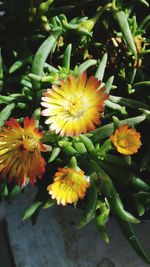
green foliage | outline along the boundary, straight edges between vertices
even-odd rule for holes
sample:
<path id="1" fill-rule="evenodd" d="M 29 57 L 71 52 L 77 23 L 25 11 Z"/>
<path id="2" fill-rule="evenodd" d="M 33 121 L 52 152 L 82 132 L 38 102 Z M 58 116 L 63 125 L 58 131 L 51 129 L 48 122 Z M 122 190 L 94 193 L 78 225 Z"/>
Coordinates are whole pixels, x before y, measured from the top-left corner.
<path id="1" fill-rule="evenodd" d="M 92 176 L 91 178 L 91 186 L 89 190 L 88 191 L 86 202 L 85 206 L 84 211 L 83 217 L 82 217 L 78 226 L 78 228 L 82 228 L 83 227 L 87 224 L 92 220 L 96 217 L 95 216 L 97 205 L 97 188 L 95 184 L 92 180 Z"/>

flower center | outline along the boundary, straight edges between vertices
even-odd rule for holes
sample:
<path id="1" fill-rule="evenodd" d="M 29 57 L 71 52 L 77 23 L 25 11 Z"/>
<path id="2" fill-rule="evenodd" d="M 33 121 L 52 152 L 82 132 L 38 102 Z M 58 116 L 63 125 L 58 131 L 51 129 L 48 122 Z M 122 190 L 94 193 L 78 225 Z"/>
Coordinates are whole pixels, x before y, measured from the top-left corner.
<path id="1" fill-rule="evenodd" d="M 67 104 L 66 110 L 68 111 L 69 115 L 71 115 L 73 117 L 79 118 L 83 113 L 83 107 L 82 109 L 81 99 L 74 98 L 69 101 L 68 102 L 68 106 Z"/>
<path id="2" fill-rule="evenodd" d="M 72 187 L 76 184 L 75 181 L 75 173 L 74 175 L 70 174 L 64 174 L 62 178 L 62 180 L 67 186 Z"/>
<path id="3" fill-rule="evenodd" d="M 128 142 L 127 138 L 121 137 L 123 138 L 119 138 L 118 141 L 118 145 L 123 148 L 125 148 L 129 146 L 129 142 Z"/>
<path id="4" fill-rule="evenodd" d="M 18 146 L 19 151 L 22 153 L 27 152 L 31 152 L 35 151 L 36 147 L 37 149 L 38 144 L 37 140 L 30 137 L 27 137 L 23 138 L 20 142 Z"/>

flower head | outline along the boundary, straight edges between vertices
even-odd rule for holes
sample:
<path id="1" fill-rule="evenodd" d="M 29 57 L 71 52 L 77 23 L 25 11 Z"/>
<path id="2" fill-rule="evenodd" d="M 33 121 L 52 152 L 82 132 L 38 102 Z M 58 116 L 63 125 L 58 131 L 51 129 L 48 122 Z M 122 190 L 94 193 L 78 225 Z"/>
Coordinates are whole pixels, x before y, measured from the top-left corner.
<path id="1" fill-rule="evenodd" d="M 79 200 L 77 199 L 83 199 L 86 193 L 87 188 L 91 185 L 90 184 L 87 178 L 82 170 L 75 170 L 71 168 L 58 168 L 58 172 L 55 173 L 54 182 L 47 187 L 47 189 L 52 197 L 52 199 L 56 199 L 58 205 L 60 204 L 65 205 L 68 203 L 70 204 L 75 203 Z"/>
<path id="2" fill-rule="evenodd" d="M 36 181 L 36 177 L 41 178 L 41 177 L 45 170 L 45 160 L 41 155 L 41 151 L 45 152 L 45 148 L 39 140 L 43 137 L 43 133 L 39 132 L 39 131 L 36 127 L 36 123 L 34 119 L 24 118 L 24 127 L 20 127 L 22 126 L 13 118 L 12 117 L 9 121 L 5 121 L 5 125 L 0 130 L 0 169 L 2 178 L 5 178 L 8 173 L 8 181 L 11 182 L 14 178 L 20 186 L 26 183 L 27 179 L 29 179 L 32 185 Z"/>
<path id="3" fill-rule="evenodd" d="M 85 133 L 96 128 L 96 125 L 100 125 L 100 120 L 101 114 L 104 108 L 104 101 L 109 95 L 104 93 L 105 89 L 97 90 L 101 83 L 98 79 L 92 76 L 87 80 L 87 76 L 85 72 L 84 72 L 76 79 L 73 74 L 69 77 L 64 80 L 60 80 L 60 85 L 53 85 L 52 88 L 47 90 L 42 98 L 42 106 L 47 107 L 42 111 L 42 115 L 49 116 L 45 123 L 50 125 L 50 130 L 54 130 L 56 133 L 60 133 L 61 136 L 75 136 L 81 133 Z"/>
<path id="4" fill-rule="evenodd" d="M 123 125 L 115 131 L 114 135 L 110 136 L 110 139 L 113 143 L 117 149 L 117 151 L 125 155 L 131 155 L 137 152 L 141 145 L 140 136 L 141 138 L 139 131 L 138 133 L 135 129 L 131 128 L 126 124 L 124 125 Z"/>

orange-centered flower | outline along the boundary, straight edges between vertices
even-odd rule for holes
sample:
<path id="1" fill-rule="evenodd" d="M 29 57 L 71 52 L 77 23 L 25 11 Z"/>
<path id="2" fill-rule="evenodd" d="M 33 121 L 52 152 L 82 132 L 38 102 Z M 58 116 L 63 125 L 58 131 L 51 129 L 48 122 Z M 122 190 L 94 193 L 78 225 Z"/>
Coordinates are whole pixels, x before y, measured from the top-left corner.
<path id="1" fill-rule="evenodd" d="M 52 88 L 47 90 L 42 98 L 42 105 L 46 108 L 42 112 L 42 116 L 49 116 L 45 123 L 50 125 L 50 130 L 54 130 L 56 133 L 60 133 L 61 136 L 75 136 L 81 133 L 85 133 L 96 128 L 96 125 L 100 125 L 100 120 L 101 114 L 104 108 L 104 101 L 109 95 L 104 93 L 105 89 L 97 90 L 101 83 L 98 79 L 92 76 L 88 80 L 85 72 L 81 74 L 80 73 L 77 79 L 73 74 L 69 77 L 64 80 L 61 80 L 59 85 L 53 85 Z"/>
<path id="2" fill-rule="evenodd" d="M 114 135 L 110 136 L 110 139 L 113 143 L 117 149 L 117 151 L 125 155 L 131 155 L 137 152 L 141 145 L 140 136 L 141 138 L 139 131 L 138 133 L 135 129 L 131 128 L 126 124 L 127 125 L 123 125 L 115 131 Z"/>
<path id="3" fill-rule="evenodd" d="M 2 178 L 5 178 L 8 174 L 8 181 L 11 182 L 13 178 L 20 186 L 26 183 L 27 179 L 29 179 L 32 185 L 36 181 L 36 177 L 41 178 L 41 177 L 45 170 L 45 160 L 41 155 L 41 151 L 45 151 L 46 149 L 39 140 L 43 137 L 43 133 L 39 132 L 39 131 L 36 127 L 36 123 L 34 119 L 24 118 L 24 127 L 21 126 L 14 118 L 10 118 L 10 120 L 5 122 L 5 126 L 0 129 L 0 169 Z"/>
<path id="4" fill-rule="evenodd" d="M 77 199 L 83 199 L 86 193 L 87 188 L 91 185 L 90 184 L 87 176 L 85 176 L 83 171 L 81 170 L 76 170 L 69 168 L 58 168 L 58 172 L 56 172 L 54 178 L 54 182 L 47 187 L 47 189 L 52 197 L 52 199 L 56 199 L 58 205 L 60 204 L 65 205 L 68 203 L 70 204 L 75 203 L 79 200 Z"/>

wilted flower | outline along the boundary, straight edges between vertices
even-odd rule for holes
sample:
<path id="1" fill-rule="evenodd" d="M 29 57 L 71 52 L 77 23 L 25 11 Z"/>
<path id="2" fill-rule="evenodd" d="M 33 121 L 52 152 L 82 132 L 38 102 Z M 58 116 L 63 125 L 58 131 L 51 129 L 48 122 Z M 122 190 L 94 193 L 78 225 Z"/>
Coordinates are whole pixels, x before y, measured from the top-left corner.
<path id="1" fill-rule="evenodd" d="M 123 125 L 117 129 L 116 130 L 114 134 L 110 136 L 110 139 L 113 143 L 117 149 L 117 151 L 125 155 L 131 155 L 137 152 L 141 145 L 140 137 L 141 137 L 140 133 L 135 130 L 136 129 L 131 128 L 126 124 L 124 125 Z"/>
<path id="2" fill-rule="evenodd" d="M 24 120 L 24 127 L 20 127 L 22 126 L 12 117 L 9 121 L 5 121 L 5 125 L 0 130 L 0 165 L 1 175 L 4 179 L 8 174 L 8 181 L 11 182 L 13 178 L 20 186 L 26 183 L 27 179 L 29 179 L 32 185 L 36 181 L 36 177 L 41 178 L 41 177 L 45 170 L 45 160 L 41 155 L 41 151 L 43 152 L 46 150 L 44 146 L 39 140 L 43 137 L 43 133 L 39 132 L 38 128 L 36 128 L 36 122 L 34 119 L 30 119 L 26 117 Z"/>
<path id="3" fill-rule="evenodd" d="M 75 170 L 71 168 L 58 168 L 58 172 L 56 172 L 54 178 L 54 182 L 47 187 L 47 189 L 52 197 L 52 199 L 56 199 L 59 206 L 59 204 L 66 205 L 68 202 L 69 204 L 76 203 L 79 199 L 83 199 L 85 197 L 86 191 L 90 184 L 87 176 L 85 176 L 83 171 L 81 170 Z"/>
<path id="4" fill-rule="evenodd" d="M 54 130 L 56 133 L 60 133 L 61 136 L 76 136 L 81 133 L 85 133 L 96 128 L 96 125 L 100 125 L 100 120 L 101 114 L 104 109 L 104 101 L 108 98 L 108 94 L 104 93 L 105 87 L 99 90 L 98 89 L 101 83 L 98 79 L 92 76 L 88 80 L 85 72 L 81 74 L 80 73 L 77 79 L 73 74 L 69 77 L 64 80 L 60 80 L 60 85 L 53 85 L 52 88 L 47 90 L 42 98 L 42 106 L 47 107 L 42 111 L 42 115 L 49 116 L 45 123 L 50 125 L 50 130 Z"/>

